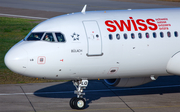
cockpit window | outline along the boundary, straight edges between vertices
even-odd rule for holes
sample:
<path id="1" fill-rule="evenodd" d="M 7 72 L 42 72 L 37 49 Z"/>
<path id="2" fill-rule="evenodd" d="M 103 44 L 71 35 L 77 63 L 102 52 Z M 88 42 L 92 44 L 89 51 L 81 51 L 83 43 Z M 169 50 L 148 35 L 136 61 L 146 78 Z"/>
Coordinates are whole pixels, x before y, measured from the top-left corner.
<path id="1" fill-rule="evenodd" d="M 26 40 L 26 38 L 23 40 L 32 41 L 41 41 L 56 42 L 65 42 L 66 41 L 64 35 L 62 33 L 58 32 L 34 32 L 29 34 L 28 33 L 29 37 L 28 35 Z"/>
<path id="2" fill-rule="evenodd" d="M 29 37 L 28 36 L 27 41 L 36 41 L 41 40 L 42 37 L 44 33 L 42 31 L 41 33 L 39 32 L 37 33 L 31 33 Z"/>
<path id="3" fill-rule="evenodd" d="M 55 34 L 57 38 L 58 42 L 65 42 L 65 39 L 63 34 L 59 33 L 55 33 Z"/>
<path id="4" fill-rule="evenodd" d="M 46 33 L 43 39 L 43 40 L 51 42 L 54 42 L 55 41 L 52 33 Z"/>

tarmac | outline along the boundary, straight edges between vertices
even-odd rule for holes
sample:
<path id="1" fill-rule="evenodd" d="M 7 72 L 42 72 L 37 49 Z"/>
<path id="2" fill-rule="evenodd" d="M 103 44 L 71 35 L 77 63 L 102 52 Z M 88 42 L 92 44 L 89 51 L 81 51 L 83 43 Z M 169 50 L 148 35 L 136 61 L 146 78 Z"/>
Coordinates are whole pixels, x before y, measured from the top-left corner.
<path id="1" fill-rule="evenodd" d="M 40 17 L 49 18 L 60 15 L 69 13 L 80 12 L 83 8 L 86 3 L 87 5 L 87 11 L 106 10 L 117 10 L 136 9 L 142 9 L 161 8 L 171 8 L 180 7 L 180 2 L 168 2 L 153 0 L 75 0 L 50 0 L 52 1 L 46 0 L 0 0 L 0 14 L 5 14 L 20 15 L 27 16 Z"/>
<path id="2" fill-rule="evenodd" d="M 127 88 L 111 87 L 105 84 L 102 80 L 98 81 L 99 80 L 93 80 L 89 81 L 88 87 L 83 91 L 87 94 L 83 97 L 86 98 L 87 105 L 85 109 L 80 111 L 88 112 L 130 112 L 180 112 L 180 76 L 166 76 L 164 77 L 159 77 L 156 81 L 140 86 L 131 88 Z M 12 84 L 0 85 L 0 112 L 61 112 L 78 111 L 80 110 L 75 110 L 70 108 L 69 103 L 70 99 L 76 96 L 74 93 L 75 88 L 72 82 L 57 82 L 55 83 L 45 83 L 23 84 Z"/>
<path id="3" fill-rule="evenodd" d="M 107 85 L 101 80 L 100 81 L 96 80 L 89 81 L 87 89 L 83 91 L 87 94 L 83 97 L 86 97 L 87 105 L 85 109 L 80 111 L 90 112 L 128 112 L 180 112 L 180 76 L 166 76 L 164 77 L 159 77 L 157 80 L 147 84 L 136 87 L 130 88 L 125 88 L 111 87 Z M 0 0 L 0 16 L 29 18 L 34 17 L 38 18 L 42 21 L 49 18 L 60 15 L 68 13 L 76 12 L 80 12 L 85 4 L 87 4 L 87 11 L 104 10 L 140 9 L 151 8 L 167 8 L 180 7 L 180 2 L 176 3 L 172 2 L 167 2 L 152 0 L 118 0 L 114 1 L 106 0 L 55 0 L 50 1 L 48 0 Z M 75 88 L 71 82 L 57 82 L 55 83 L 45 83 L 23 84 L 12 84 L 0 85 L 0 112 L 60 112 L 79 111 L 71 109 L 69 105 L 69 100 L 75 96 L 74 93 Z"/>

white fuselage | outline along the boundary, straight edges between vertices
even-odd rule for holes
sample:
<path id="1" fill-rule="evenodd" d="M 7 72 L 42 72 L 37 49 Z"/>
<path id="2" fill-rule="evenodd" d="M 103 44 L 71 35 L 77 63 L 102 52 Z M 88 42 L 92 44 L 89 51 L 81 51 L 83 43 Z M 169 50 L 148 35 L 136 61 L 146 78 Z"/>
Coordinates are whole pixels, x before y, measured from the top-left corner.
<path id="1" fill-rule="evenodd" d="M 110 11 L 95 11 L 83 13 L 77 13 L 60 16 L 44 21 L 38 25 L 28 34 L 26 38 L 17 44 L 6 54 L 5 61 L 6 65 L 13 71 L 20 74 L 32 77 L 46 78 L 51 79 L 69 79 L 73 80 L 80 79 L 103 79 L 116 78 L 139 77 L 147 77 L 152 75 L 157 76 L 170 75 L 167 71 L 167 64 L 173 55 L 180 51 L 180 38 L 179 34 L 180 24 L 178 21 L 180 18 L 179 14 L 180 8 L 175 8 L 173 9 L 130 10 Z M 65 38 L 65 42 L 57 42 L 57 38 L 55 42 L 48 42 L 44 40 L 36 41 L 27 41 L 28 36 L 34 32 L 53 33 L 59 32 L 63 34 Z M 156 32 L 156 38 L 153 37 L 153 32 Z M 168 37 L 167 32 L 171 33 L 171 37 Z M 142 38 L 138 38 L 139 32 L 142 36 Z M 120 35 L 120 39 L 116 38 L 118 33 Z M 159 36 L 162 31 L 163 33 L 163 37 Z M 134 34 L 135 38 L 131 38 L 132 33 Z M 127 39 L 124 38 L 124 34 L 127 34 Z M 149 33 L 149 37 L 146 37 L 146 33 Z M 176 37 L 175 31 L 178 36 Z M 113 37 L 109 37 L 110 34 Z"/>

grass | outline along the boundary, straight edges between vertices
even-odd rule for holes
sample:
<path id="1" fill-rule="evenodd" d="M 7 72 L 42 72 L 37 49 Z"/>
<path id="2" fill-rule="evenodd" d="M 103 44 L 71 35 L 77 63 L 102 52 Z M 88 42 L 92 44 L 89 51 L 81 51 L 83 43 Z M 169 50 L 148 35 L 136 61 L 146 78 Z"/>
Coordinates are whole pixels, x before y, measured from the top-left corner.
<path id="1" fill-rule="evenodd" d="M 56 82 L 60 80 L 52 80 L 42 79 L 32 78 L 20 75 L 12 72 L 5 66 L 4 61 L 4 57 L 7 51 L 16 43 L 23 39 L 30 31 L 30 30 L 38 24 L 38 23 L 36 22 L 40 20 L 32 20 L 28 19 L 16 18 L 0 17 L 0 84 L 10 84 L 27 83 L 35 83 L 52 82 Z"/>

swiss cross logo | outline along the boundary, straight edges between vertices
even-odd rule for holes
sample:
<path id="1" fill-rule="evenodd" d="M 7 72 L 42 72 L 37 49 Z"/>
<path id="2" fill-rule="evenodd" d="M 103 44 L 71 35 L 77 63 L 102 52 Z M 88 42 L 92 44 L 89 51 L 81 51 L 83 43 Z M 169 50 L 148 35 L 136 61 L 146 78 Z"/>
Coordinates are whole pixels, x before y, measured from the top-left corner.
<path id="1" fill-rule="evenodd" d="M 44 56 L 39 56 L 37 60 L 37 63 L 40 64 L 45 64 L 46 62 L 46 57 Z"/>

